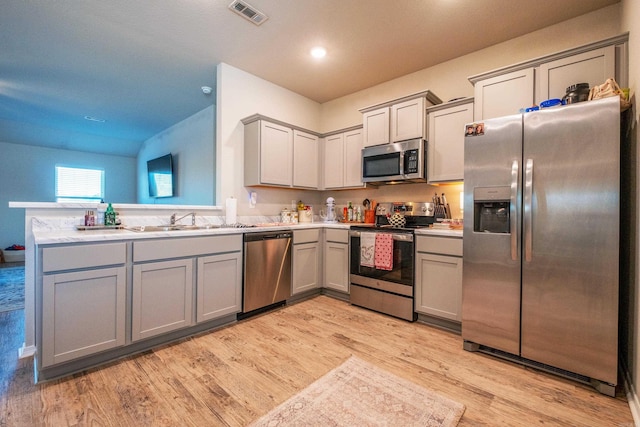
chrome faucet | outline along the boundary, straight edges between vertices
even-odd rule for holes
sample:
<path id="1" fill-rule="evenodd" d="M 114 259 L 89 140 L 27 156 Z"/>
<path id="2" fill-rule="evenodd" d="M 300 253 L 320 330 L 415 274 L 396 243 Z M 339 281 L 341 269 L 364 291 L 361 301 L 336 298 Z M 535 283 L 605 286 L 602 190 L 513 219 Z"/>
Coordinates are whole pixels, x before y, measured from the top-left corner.
<path id="1" fill-rule="evenodd" d="M 196 215 L 195 212 L 191 212 L 191 213 L 186 214 L 178 218 L 176 218 L 177 213 L 172 214 L 170 220 L 170 225 L 175 225 L 177 221 L 179 221 L 184 218 L 190 215 L 191 215 L 192 219 L 192 224 L 190 225 L 196 225 L 195 216 Z"/>

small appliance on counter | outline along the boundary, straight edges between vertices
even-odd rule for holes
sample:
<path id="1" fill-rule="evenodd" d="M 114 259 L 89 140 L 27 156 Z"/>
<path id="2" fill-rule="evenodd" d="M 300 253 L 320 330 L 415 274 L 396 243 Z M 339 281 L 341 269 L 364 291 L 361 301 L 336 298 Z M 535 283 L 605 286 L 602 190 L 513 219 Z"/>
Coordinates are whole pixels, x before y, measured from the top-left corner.
<path id="1" fill-rule="evenodd" d="M 325 222 L 329 223 L 333 223 L 337 222 L 337 216 L 335 208 L 335 199 L 332 197 L 328 197 L 326 201 L 326 207 L 323 209 L 321 209 L 319 214 L 321 219 Z"/>

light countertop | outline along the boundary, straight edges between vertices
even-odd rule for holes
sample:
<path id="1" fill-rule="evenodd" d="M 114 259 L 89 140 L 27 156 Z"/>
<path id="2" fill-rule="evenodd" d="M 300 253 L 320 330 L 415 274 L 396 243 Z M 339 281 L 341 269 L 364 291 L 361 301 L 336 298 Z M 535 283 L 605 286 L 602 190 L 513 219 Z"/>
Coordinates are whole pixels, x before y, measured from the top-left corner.
<path id="1" fill-rule="evenodd" d="M 142 232 L 125 229 L 109 229 L 83 230 L 67 229 L 55 231 L 33 231 L 35 245 L 49 244 L 85 243 L 90 242 L 169 238 L 224 235 L 251 233 L 268 231 L 293 230 L 316 228 L 335 228 L 348 230 L 350 226 L 346 224 L 317 222 L 313 223 L 283 224 L 275 223 L 253 227 L 237 228 L 218 228 L 187 230 L 155 231 L 151 232 L 147 231 Z"/>
<path id="2" fill-rule="evenodd" d="M 352 224 L 315 222 L 316 223 L 305 223 L 291 224 L 275 223 L 260 225 L 255 227 L 235 228 L 218 228 L 204 229 L 143 232 L 126 229 L 109 229 L 83 230 L 67 229 L 55 231 L 33 231 L 35 243 L 39 245 L 46 244 L 59 244 L 130 240 L 182 237 L 210 236 L 262 232 L 266 231 L 297 230 L 315 228 L 349 229 Z M 462 238 L 462 230 L 430 229 L 417 229 L 414 233 L 418 236 L 438 236 L 458 238 Z"/>

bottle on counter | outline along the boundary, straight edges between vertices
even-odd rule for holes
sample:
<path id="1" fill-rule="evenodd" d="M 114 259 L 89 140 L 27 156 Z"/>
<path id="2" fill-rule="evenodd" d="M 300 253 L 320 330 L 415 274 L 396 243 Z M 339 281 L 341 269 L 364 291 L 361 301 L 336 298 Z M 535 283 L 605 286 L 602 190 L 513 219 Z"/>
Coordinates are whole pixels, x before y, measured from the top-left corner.
<path id="1" fill-rule="evenodd" d="M 109 203 L 104 215 L 104 225 L 107 226 L 112 226 L 116 225 L 116 214 L 111 204 L 112 203 Z"/>
<path id="2" fill-rule="evenodd" d="M 353 221 L 354 216 L 352 203 L 350 200 L 348 203 L 348 216 L 347 220 L 349 221 Z"/>
<path id="3" fill-rule="evenodd" d="M 97 210 L 96 225 L 104 225 L 106 206 L 106 205 L 102 200 L 100 204 L 98 204 Z"/>
<path id="4" fill-rule="evenodd" d="M 84 225 L 87 226 L 95 226 L 95 220 L 94 211 L 90 210 L 87 210 L 85 216 L 84 221 Z"/>

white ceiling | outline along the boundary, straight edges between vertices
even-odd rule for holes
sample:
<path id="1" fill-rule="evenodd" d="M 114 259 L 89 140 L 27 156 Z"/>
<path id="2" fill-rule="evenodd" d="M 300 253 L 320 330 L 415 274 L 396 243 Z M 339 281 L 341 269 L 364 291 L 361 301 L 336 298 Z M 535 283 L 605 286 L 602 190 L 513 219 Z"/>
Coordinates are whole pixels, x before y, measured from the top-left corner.
<path id="1" fill-rule="evenodd" d="M 143 141 L 215 102 L 215 94 L 203 95 L 201 85 L 215 87 L 215 64 L 224 62 L 322 103 L 615 3 L 620 0 L 247 0 L 270 18 L 259 27 L 228 10 L 229 0 L 3 0 L 0 14 L 0 141 L 130 156 L 134 157 Z M 329 53 L 323 62 L 312 59 L 307 52 L 318 43 L 324 45 Z M 85 116 L 105 119 L 104 124 L 85 120 Z"/>

